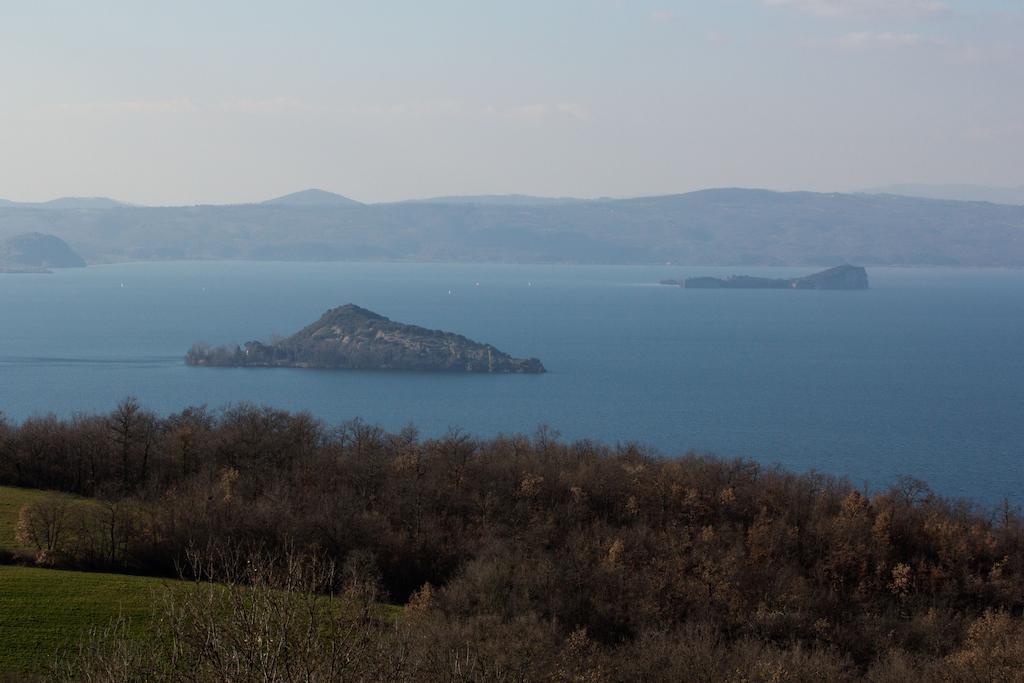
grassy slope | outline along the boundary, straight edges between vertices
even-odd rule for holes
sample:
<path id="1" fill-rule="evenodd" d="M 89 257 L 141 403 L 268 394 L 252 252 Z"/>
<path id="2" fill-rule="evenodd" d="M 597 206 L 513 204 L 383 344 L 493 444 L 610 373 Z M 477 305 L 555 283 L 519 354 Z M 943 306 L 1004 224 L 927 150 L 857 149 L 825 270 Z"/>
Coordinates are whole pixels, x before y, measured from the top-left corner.
<path id="1" fill-rule="evenodd" d="M 84 637 L 94 628 L 101 629 L 120 616 L 129 619 L 132 631 L 140 634 L 155 617 L 153 606 L 159 599 L 166 580 L 153 578 L 99 573 L 92 573 L 0 565 L 0 674 L 41 672 L 53 658 L 54 654 Z"/>
<path id="2" fill-rule="evenodd" d="M 153 603 L 165 581 L 160 579 L 100 573 L 89 573 L 16 566 L 0 566 L 0 677 L 7 673 L 39 673 L 50 663 L 55 653 L 83 637 L 93 628 L 103 628 L 120 616 L 130 619 L 133 629 L 140 630 L 154 618 Z M 20 509 L 24 504 L 52 496 L 67 495 L 54 492 L 0 486 L 0 549 L 30 553 L 31 549 L 15 542 L 15 530 Z"/>
<path id="3" fill-rule="evenodd" d="M 55 654 L 87 636 L 91 630 L 105 628 L 121 616 L 128 620 L 130 631 L 141 636 L 156 617 L 156 608 L 168 585 L 183 585 L 178 582 L 165 579 L 105 573 L 95 573 L 0 565 L 0 681 L 7 674 L 40 674 L 53 662 Z M 49 496 L 62 496 L 67 494 L 22 488 L 0 487 L 0 550 L 32 551 L 16 543 L 14 538 L 18 515 L 23 504 Z M 402 613 L 401 607 L 382 604 L 378 617 L 389 621 L 397 619 Z"/>

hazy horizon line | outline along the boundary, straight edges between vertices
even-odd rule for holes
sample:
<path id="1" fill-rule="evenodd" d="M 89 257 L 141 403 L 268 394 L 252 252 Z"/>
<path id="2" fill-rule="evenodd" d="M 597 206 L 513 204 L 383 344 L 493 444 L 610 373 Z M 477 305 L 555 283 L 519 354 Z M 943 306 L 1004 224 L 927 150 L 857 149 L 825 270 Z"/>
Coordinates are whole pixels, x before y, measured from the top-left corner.
<path id="1" fill-rule="evenodd" d="M 318 187 L 308 187 L 260 199 L 237 201 L 200 201 L 189 203 L 147 203 L 124 200 L 111 195 L 64 194 L 41 200 L 23 200 L 0 196 L 0 207 L 16 207 L 43 206 L 68 201 L 95 202 L 111 202 L 126 208 L 168 208 L 210 206 L 235 206 L 258 205 L 306 193 L 321 193 L 365 206 L 436 201 L 441 200 L 504 199 L 535 199 L 553 202 L 571 202 L 612 201 L 677 196 L 709 191 L 730 190 L 762 191 L 781 194 L 800 193 L 825 194 L 900 194 L 895 190 L 957 190 L 1024 191 L 1024 185 L 990 185 L 971 183 L 924 183 L 900 182 L 854 189 L 838 190 L 781 189 L 762 186 L 729 185 L 707 186 L 674 192 L 647 193 L 643 194 L 586 196 L 514 192 L 455 193 L 376 201 L 364 201 L 339 192 Z M 111 206 L 99 208 L 117 208 Z"/>

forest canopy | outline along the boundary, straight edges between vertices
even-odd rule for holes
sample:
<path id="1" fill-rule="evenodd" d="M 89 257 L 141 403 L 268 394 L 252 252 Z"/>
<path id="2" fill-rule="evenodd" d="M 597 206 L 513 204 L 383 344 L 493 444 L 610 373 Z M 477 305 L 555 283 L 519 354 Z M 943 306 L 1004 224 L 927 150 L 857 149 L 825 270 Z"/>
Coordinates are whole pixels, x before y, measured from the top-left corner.
<path id="1" fill-rule="evenodd" d="M 218 411 L 196 406 L 168 416 L 154 415 L 129 398 L 109 414 L 62 419 L 49 415 L 14 423 L 0 420 L 0 484 L 57 490 L 88 496 L 89 502 L 41 503 L 22 509 L 21 531 L 38 551 L 31 560 L 41 564 L 177 576 L 197 548 L 259 548 L 261 553 L 298 553 L 355 573 L 377 600 L 425 605 L 437 647 L 466 648 L 514 678 L 550 677 L 569 647 L 603 671 L 594 680 L 665 676 L 668 660 L 692 664 L 696 653 L 734 668 L 773 666 L 840 677 L 913 675 L 928 678 L 963 662 L 983 672 L 1024 665 L 1024 525 L 1008 504 L 991 511 L 936 495 L 922 482 L 906 477 L 885 490 L 865 492 L 838 478 L 812 473 L 797 474 L 745 460 L 693 454 L 669 459 L 631 443 L 614 447 L 585 440 L 567 442 L 545 427 L 532 434 L 479 439 L 456 430 L 438 438 L 421 438 L 412 426 L 396 433 L 356 420 L 332 427 L 306 414 L 241 404 Z"/>

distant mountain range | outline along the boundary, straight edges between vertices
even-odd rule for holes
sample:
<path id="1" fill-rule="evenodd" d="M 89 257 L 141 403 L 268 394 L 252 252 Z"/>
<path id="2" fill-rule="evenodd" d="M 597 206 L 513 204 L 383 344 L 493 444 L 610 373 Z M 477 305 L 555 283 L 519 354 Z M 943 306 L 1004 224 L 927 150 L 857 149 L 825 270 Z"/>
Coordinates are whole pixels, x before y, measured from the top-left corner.
<path id="1" fill-rule="evenodd" d="M 550 199 L 518 196 L 455 197 L 366 205 L 329 192 L 308 190 L 258 204 L 176 207 L 109 206 L 105 208 L 53 206 L 0 206 L 0 238 L 23 232 L 46 232 L 63 238 L 90 262 L 178 259 L 354 260 L 598 263 L 669 263 L 687 265 L 891 265 L 1024 266 L 1024 206 L 903 197 L 892 194 L 781 192 L 745 189 L 715 189 L 684 194 L 626 199 Z"/>
<path id="2" fill-rule="evenodd" d="M 1003 204 L 1011 204 L 1024 205 L 1024 186 L 1014 187 L 996 187 L 976 185 L 956 185 L 898 184 L 867 189 L 863 192 L 874 194 L 888 194 L 913 197 L 961 201 L 979 201 Z"/>
<path id="3" fill-rule="evenodd" d="M 64 197 L 42 202 L 16 202 L 0 198 L 0 207 L 59 209 L 105 209 L 129 206 L 128 204 L 104 197 Z"/>
<path id="4" fill-rule="evenodd" d="M 588 201 L 600 201 L 608 199 L 593 200 L 565 197 L 544 197 L 515 194 L 508 194 L 504 195 L 480 195 L 446 196 L 416 200 L 407 200 L 403 203 L 461 204 L 496 206 L 547 206 L 559 204 L 577 203 Z"/>
<path id="5" fill-rule="evenodd" d="M 958 201 L 979 201 L 1003 204 L 1024 205 L 1024 186 L 1014 187 L 1000 187 L 964 184 L 894 184 L 863 189 L 856 194 L 885 194 L 910 197 Z M 561 204 L 617 201 L 609 197 L 590 199 L 570 197 L 550 197 L 516 194 L 499 194 L 495 195 L 455 195 L 406 200 L 395 203 L 414 204 L 420 203 L 495 206 L 548 206 Z M 340 206 L 365 206 L 363 203 L 333 192 L 310 188 L 260 202 L 265 205 L 319 207 Z M 101 209 L 130 206 L 138 206 L 105 197 L 62 197 L 42 202 L 16 202 L 0 198 L 0 207 L 83 209 Z"/>

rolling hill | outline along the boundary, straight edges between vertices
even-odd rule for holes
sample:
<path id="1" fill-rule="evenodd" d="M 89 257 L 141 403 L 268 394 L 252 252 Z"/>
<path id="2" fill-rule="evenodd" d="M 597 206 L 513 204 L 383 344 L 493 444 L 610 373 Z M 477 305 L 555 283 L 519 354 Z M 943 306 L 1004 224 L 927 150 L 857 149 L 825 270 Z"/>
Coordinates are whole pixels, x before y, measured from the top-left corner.
<path id="1" fill-rule="evenodd" d="M 977 201 L 1004 204 L 1024 204 L 1024 186 L 1012 187 L 997 187 L 977 185 L 958 185 L 899 184 L 866 189 L 864 193 L 877 194 L 889 194 L 912 197 L 953 200 L 958 201 Z"/>
<path id="2" fill-rule="evenodd" d="M 31 231 L 54 233 L 66 240 L 89 262 L 180 259 L 323 260 L 377 260 L 635 264 L 734 265 L 832 265 L 845 262 L 863 265 L 1024 266 L 1024 206 L 878 195 L 721 189 L 666 196 L 539 203 L 468 202 L 461 198 L 362 205 L 336 195 L 309 191 L 259 204 L 224 206 L 162 207 L 119 206 L 99 211 L 0 207 L 0 237 Z"/>
<path id="3" fill-rule="evenodd" d="M 318 189 L 307 189 L 262 202 L 266 205 L 271 205 L 305 207 L 361 206 L 361 203 L 338 194 Z"/>
<path id="4" fill-rule="evenodd" d="M 4 199 L 0 199 L 0 207 L 13 207 L 47 209 L 106 209 L 129 206 L 125 203 L 105 197 L 62 197 L 42 202 L 18 202 Z"/>

